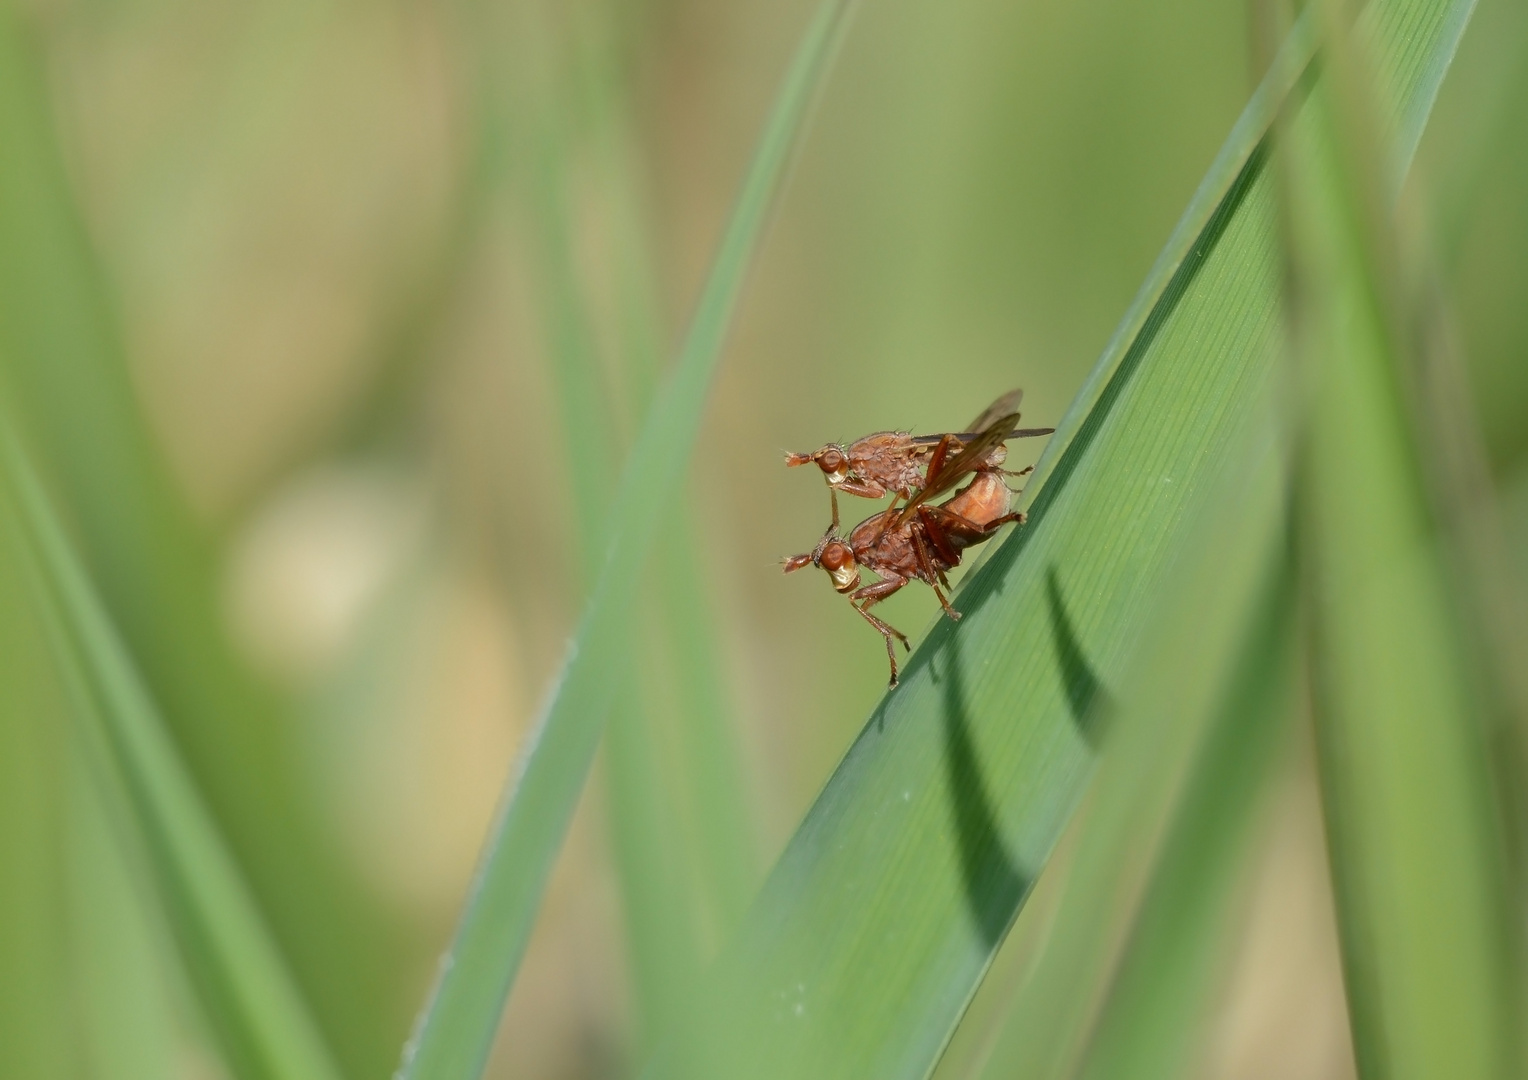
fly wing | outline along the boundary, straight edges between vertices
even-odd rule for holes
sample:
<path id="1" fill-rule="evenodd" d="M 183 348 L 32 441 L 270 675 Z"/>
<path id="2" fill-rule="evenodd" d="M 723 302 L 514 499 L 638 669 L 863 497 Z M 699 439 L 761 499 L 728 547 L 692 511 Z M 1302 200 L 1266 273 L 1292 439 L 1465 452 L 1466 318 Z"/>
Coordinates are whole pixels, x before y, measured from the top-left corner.
<path id="1" fill-rule="evenodd" d="M 1019 419 L 1019 406 L 1023 397 L 1023 390 L 1016 388 L 1002 395 L 978 415 L 964 431 L 949 434 L 958 444 L 966 444 L 996 425 L 998 418 L 1008 417 L 1010 424 Z M 1012 429 L 1003 439 L 1035 437 L 1053 433 L 1054 428 L 1033 428 L 1029 429 Z M 943 433 L 911 437 L 908 441 L 915 445 L 935 445 L 944 437 Z"/>
<path id="2" fill-rule="evenodd" d="M 926 478 L 924 486 L 909 499 L 897 521 L 898 526 L 906 522 L 918 506 L 952 489 L 962 478 L 975 470 L 993 447 L 1005 441 L 1018 417 L 1016 412 L 994 418 L 986 429 L 975 434 L 953 458 L 948 458 Z"/>
<path id="3" fill-rule="evenodd" d="M 1020 428 L 1011 430 L 1005 437 L 1005 441 L 1011 439 L 1037 437 L 1054 434 L 1055 428 Z M 944 437 L 943 433 L 910 437 L 908 441 L 915 445 L 935 445 Z M 982 434 L 976 430 L 967 432 L 951 433 L 951 438 L 962 445 Z"/>
<path id="4" fill-rule="evenodd" d="M 984 432 L 1000 417 L 1018 413 L 1024 390 L 1016 388 L 1000 396 L 978 415 L 965 429 L 969 432 Z"/>

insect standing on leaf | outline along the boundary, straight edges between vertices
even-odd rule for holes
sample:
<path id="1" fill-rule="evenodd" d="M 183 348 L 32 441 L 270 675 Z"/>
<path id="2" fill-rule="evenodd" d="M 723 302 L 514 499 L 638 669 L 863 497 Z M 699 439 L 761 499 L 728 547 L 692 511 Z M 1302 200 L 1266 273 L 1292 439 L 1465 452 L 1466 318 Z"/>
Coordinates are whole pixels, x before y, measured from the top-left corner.
<path id="1" fill-rule="evenodd" d="M 994 429 L 1006 432 L 986 445 L 984 453 L 969 460 L 967 472 L 999 469 L 1006 459 L 1006 440 L 1052 434 L 1053 428 L 1015 429 L 1023 390 L 1013 390 L 999 397 L 961 432 L 918 436 L 899 431 L 875 432 L 846 445 L 830 443 L 812 453 L 786 453 L 786 463 L 790 468 L 814 462 L 820 468 L 829 487 L 833 528 L 839 526 L 838 492 L 876 500 L 890 494 L 905 500 L 924 487 L 935 454 L 957 454 Z"/>
<path id="2" fill-rule="evenodd" d="M 827 571 L 837 592 L 847 595 L 853 607 L 885 640 L 891 670 L 889 686 L 898 685 L 898 669 L 892 638 L 910 650 L 906 636 L 867 610 L 916 579 L 929 584 L 950 619 L 960 618 L 942 589 L 949 588 L 945 573 L 960 564 L 962 550 L 987 540 L 1009 521 L 1024 521 L 1024 514 L 1008 512 L 1009 494 L 1001 469 L 986 465 L 993 447 L 1000 447 L 1016 416 L 1006 413 L 986 430 L 963 442 L 960 452 L 950 455 L 956 436 L 944 436 L 928 456 L 926 484 L 912 493 L 907 506 L 899 510 L 895 503 L 857 524 L 846 539 L 839 536 L 836 521 L 812 551 L 783 559 L 783 571 L 790 573 L 812 564 Z M 928 500 L 946 493 L 971 471 L 977 474 L 965 488 L 943 503 L 928 506 Z M 860 567 L 872 570 L 881 580 L 861 586 Z"/>

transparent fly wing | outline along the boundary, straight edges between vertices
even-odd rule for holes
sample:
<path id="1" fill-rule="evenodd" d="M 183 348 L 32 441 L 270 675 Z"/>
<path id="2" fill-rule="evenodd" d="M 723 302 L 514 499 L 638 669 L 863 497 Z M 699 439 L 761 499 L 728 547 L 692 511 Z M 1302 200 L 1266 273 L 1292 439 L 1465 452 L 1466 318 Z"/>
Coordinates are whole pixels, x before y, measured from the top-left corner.
<path id="1" fill-rule="evenodd" d="M 1000 396 L 980 413 L 967 427 L 968 432 L 982 432 L 990 428 L 998 418 L 1012 414 L 1018 415 L 1023 396 L 1023 389 L 1015 388 Z"/>
<path id="2" fill-rule="evenodd" d="M 1055 428 L 1017 428 L 1012 430 L 1005 436 L 1005 440 L 1045 436 L 1054 433 Z M 915 445 L 935 445 L 945 437 L 944 433 L 910 437 L 909 442 Z M 951 438 L 957 442 L 964 444 L 979 436 L 980 432 L 976 431 L 949 433 Z"/>

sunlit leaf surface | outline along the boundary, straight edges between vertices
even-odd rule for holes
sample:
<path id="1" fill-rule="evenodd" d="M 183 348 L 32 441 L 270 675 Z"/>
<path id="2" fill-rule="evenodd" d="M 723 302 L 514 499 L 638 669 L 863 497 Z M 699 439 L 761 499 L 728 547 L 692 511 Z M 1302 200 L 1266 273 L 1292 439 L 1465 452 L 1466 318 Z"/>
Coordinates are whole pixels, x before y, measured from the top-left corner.
<path id="1" fill-rule="evenodd" d="M 922 1077 L 930 1070 L 1074 808 L 1095 764 L 1107 698 L 1116 693 L 1122 665 L 1143 635 L 1168 566 L 1188 545 L 1195 496 L 1217 480 L 1230 450 L 1268 391 L 1278 343 L 1278 250 L 1274 206 L 1262 140 L 1275 113 L 1304 71 L 1311 40 L 1298 31 L 1224 149 L 1132 310 L 1037 470 L 1029 519 L 967 580 L 956 601 L 965 618 L 937 625 L 909 662 L 903 684 L 876 710 L 787 849 L 705 998 L 706 1016 L 658 1067 L 658 1075 Z M 1366 17 L 1375 48 L 1391 70 L 1400 129 L 1416 139 L 1463 26 L 1468 4 L 1376 0 Z M 1243 497 L 1254 505 L 1268 493 L 1251 485 Z"/>

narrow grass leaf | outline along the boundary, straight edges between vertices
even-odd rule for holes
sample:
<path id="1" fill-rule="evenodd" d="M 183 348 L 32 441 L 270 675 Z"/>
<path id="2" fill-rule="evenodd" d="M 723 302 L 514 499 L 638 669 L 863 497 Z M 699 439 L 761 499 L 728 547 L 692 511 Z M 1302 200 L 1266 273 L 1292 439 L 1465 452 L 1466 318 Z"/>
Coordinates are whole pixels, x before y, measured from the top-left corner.
<path id="1" fill-rule="evenodd" d="M 613 702 L 604 744 L 611 835 L 620 885 L 643 1048 L 649 1048 L 656 1033 L 679 1021 L 707 953 L 740 916 L 749 889 L 756 884 L 736 746 L 729 737 L 708 610 L 695 580 L 698 556 L 687 491 L 663 522 L 645 596 L 647 634 L 637 635 L 625 672 L 609 678 L 627 689 Z M 636 174 L 628 155 L 613 152 L 615 109 L 601 108 L 593 123 L 569 120 L 567 75 L 558 74 L 540 96 L 549 100 L 524 123 L 537 150 L 528 172 L 530 231 L 539 239 L 542 295 L 549 359 L 563 420 L 564 455 L 578 523 L 585 584 L 595 579 L 614 488 L 615 432 L 638 421 L 653 395 L 658 345 L 650 330 L 659 320 L 647 291 L 623 279 L 626 306 L 646 302 L 621 321 L 615 364 L 602 362 L 593 303 L 573 246 L 575 228 L 570 155 L 586 141 L 603 150 L 606 212 L 631 214 Z M 617 230 L 615 261 L 626 278 L 650 279 L 653 272 L 633 222 Z"/>
<path id="2" fill-rule="evenodd" d="M 123 795 L 124 814 L 147 857 L 153 881 L 229 1068 L 242 1080 L 334 1080 L 338 1076 L 317 1029 L 259 913 L 176 751 L 156 708 L 61 527 L 19 443 L 9 429 L 0 429 L 0 468 L 6 512 L 16 542 L 27 552 L 41 616 L 48 630 L 56 662 L 90 745 Z"/>
<path id="3" fill-rule="evenodd" d="M 694 884 L 696 869 L 664 773 L 661 748 L 668 744 L 657 732 L 652 678 L 653 642 L 645 636 L 633 638 L 632 656 L 615 656 L 605 679 L 619 689 L 610 707 L 604 741 L 610 839 L 620 886 L 633 985 L 644 1046 L 655 1031 L 678 1018 L 684 996 L 701 968 L 700 915 Z M 576 544 L 584 572 L 578 585 L 585 588 L 598 577 L 615 485 L 609 463 L 619 459 L 613 448 L 617 409 L 596 341 L 596 327 L 575 259 L 567 143 L 576 137 L 576 125 L 561 117 L 562 80 L 547 76 L 552 85 L 536 96 L 551 100 L 525 121 L 535 153 L 529 169 L 528 226 L 537 239 L 548 360 L 562 416 L 564 460 L 578 528 Z M 544 52 L 570 48 L 548 34 L 535 43 Z"/>
<path id="4" fill-rule="evenodd" d="M 71 949 L 64 919 L 66 870 L 61 839 L 66 833 L 69 767 L 64 704 L 55 680 L 50 677 L 47 652 L 30 610 L 31 600 L 22 551 L 12 528 L 0 529 L 0 970 L 6 973 L 0 988 L 0 1041 L 8 1074 L 20 1077 L 58 1077 L 80 1075 L 74 995 L 67 976 Z"/>
<path id="5" fill-rule="evenodd" d="M 675 369 L 652 406 L 623 472 L 613 512 L 606 557 L 568 658 L 506 795 L 507 799 L 490 836 L 460 924 L 433 995 L 407 1051 L 401 1074 L 409 1080 L 468 1080 L 480 1073 L 534 920 L 546 879 L 585 779 L 617 684 L 609 677 L 630 645 L 630 611 L 654 537 L 683 476 L 699 427 L 705 397 L 752 253 L 812 98 L 830 58 L 849 5 L 833 0 L 819 6 L 789 69 L 721 241 Z"/>
<path id="6" fill-rule="evenodd" d="M 0 386 L 39 472 L 45 475 L 85 567 L 197 782 L 348 1070 L 374 1074 L 392 1062 L 390 1045 L 402 1027 L 398 925 L 350 859 L 338 858 L 333 832 L 321 820 L 286 701 L 247 669 L 226 636 L 222 569 L 214 543 L 179 490 L 136 394 L 106 280 L 71 190 L 57 123 L 69 110 L 49 97 L 46 19 L 36 8 L 0 3 Z M 270 71 L 264 62 L 247 71 Z"/>
<path id="7" fill-rule="evenodd" d="M 674 762 L 683 780 L 686 825 L 694 835 L 706 912 L 712 933 L 704 944 L 712 951 L 737 927 L 762 877 L 751 817 L 746 779 L 717 628 L 718 597 L 706 587 L 718 580 L 703 548 L 707 533 L 698 521 L 695 498 L 688 497 L 670 524 L 659 558 L 659 575 L 669 647 L 668 666 L 674 685 L 674 707 L 681 760 Z"/>
<path id="8" fill-rule="evenodd" d="M 717 632 L 717 598 L 704 586 L 712 580 L 693 484 L 676 501 L 660 532 L 652 571 L 654 604 L 662 619 L 660 670 L 666 677 L 667 696 L 661 699 L 669 721 L 670 746 L 665 780 L 674 789 L 691 849 L 706 931 L 701 945 L 708 956 L 738 923 L 761 877 L 743 768 Z M 643 176 L 631 119 L 616 108 L 596 134 L 598 157 L 606 174 L 619 179 L 609 197 L 613 206 L 620 380 L 624 389 L 628 427 L 636 427 L 649 404 L 660 372 L 662 316 L 654 283 L 658 276 L 643 210 Z"/>
<path id="9" fill-rule="evenodd" d="M 1520 1034 L 1500 824 L 1494 816 L 1484 722 L 1458 606 L 1450 589 L 1406 403 L 1420 352 L 1418 297 L 1411 293 L 1393 210 L 1394 186 L 1383 170 L 1389 132 L 1371 101 L 1377 90 L 1360 43 L 1347 41 L 1336 14 L 1328 14 L 1330 77 L 1316 90 L 1305 123 L 1290 132 L 1291 230 L 1308 438 L 1302 478 L 1301 569 L 1309 604 L 1319 763 L 1351 1022 L 1360 1076 L 1400 1079 L 1445 1075 L 1470 1080 L 1519 1076 Z"/>
<path id="10" fill-rule="evenodd" d="M 102 782 L 93 754 L 73 753 L 67 783 L 68 812 L 66 841 L 68 869 L 66 918 L 69 926 L 69 979 L 74 990 L 73 1043 L 84 1065 L 77 1073 L 95 1080 L 134 1080 L 175 1075 L 188 1055 L 217 1060 L 217 1049 L 204 1019 L 189 1004 L 196 1000 L 156 893 L 143 870 L 142 845 L 127 839 L 133 829 L 123 824 L 128 801 Z M 61 732 L 70 732 L 68 715 L 57 717 Z M 85 740 L 71 739 L 76 749 Z"/>
<path id="11" fill-rule="evenodd" d="M 1268 390 L 1278 346 L 1279 279 L 1275 214 L 1263 147 L 1269 123 L 1305 72 L 1309 27 L 1302 27 L 1233 133 L 1118 334 L 1042 460 L 1028 525 L 1015 530 L 966 581 L 956 604 L 965 618 L 938 624 L 911 659 L 902 685 L 876 710 L 788 846 L 739 934 L 714 972 L 689 1032 L 654 1064 L 655 1076 L 923 1077 L 932 1068 L 1092 774 L 1101 738 L 1095 701 L 1117 693 L 1123 663 L 1146 632 L 1167 567 L 1182 554 L 1195 495 L 1213 482 Z M 1419 132 L 1461 25 L 1460 4 L 1449 0 L 1375 0 L 1365 18 L 1376 51 L 1393 61 L 1404 131 Z"/>

